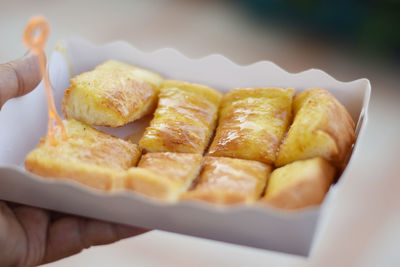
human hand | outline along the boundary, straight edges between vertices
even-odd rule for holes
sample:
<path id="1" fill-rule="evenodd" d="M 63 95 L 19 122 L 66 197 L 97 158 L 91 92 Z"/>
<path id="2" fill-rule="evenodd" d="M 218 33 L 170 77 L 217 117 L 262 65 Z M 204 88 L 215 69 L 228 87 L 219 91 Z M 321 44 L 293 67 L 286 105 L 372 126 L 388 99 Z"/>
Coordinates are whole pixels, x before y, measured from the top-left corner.
<path id="1" fill-rule="evenodd" d="M 36 56 L 32 53 L 27 53 L 25 56 L 17 60 L 8 63 L 0 64 L 0 109 L 4 103 L 11 98 L 21 96 L 33 90 L 41 80 L 41 76 L 38 64 L 38 60 Z"/>
<path id="2" fill-rule="evenodd" d="M 60 214 L 33 207 L 0 201 L 0 266 L 33 266 L 50 262 L 78 253 L 82 250 L 91 246 L 111 243 L 121 239 L 143 233 L 148 230 L 74 216 Z M 0 108 L 8 99 L 26 94 L 34 89 L 41 79 L 40 73 L 36 56 L 29 53 L 20 59 L 9 63 L 0 65 Z"/>
<path id="3" fill-rule="evenodd" d="M 55 261 L 68 256 L 78 253 L 84 249 L 94 245 L 99 245 L 111 243 L 119 240 L 146 232 L 146 230 L 138 228 L 131 227 L 74 216 L 60 214 L 33 207 L 11 203 L 7 203 L 0 201 L 0 266 L 34 266 Z"/>

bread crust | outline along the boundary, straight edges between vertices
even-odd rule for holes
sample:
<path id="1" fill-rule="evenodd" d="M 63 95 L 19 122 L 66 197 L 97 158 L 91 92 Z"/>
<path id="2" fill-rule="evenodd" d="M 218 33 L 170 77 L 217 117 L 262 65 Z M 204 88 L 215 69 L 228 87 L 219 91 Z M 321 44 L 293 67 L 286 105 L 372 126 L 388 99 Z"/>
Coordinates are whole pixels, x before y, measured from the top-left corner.
<path id="1" fill-rule="evenodd" d="M 265 195 L 260 201 L 260 203 L 268 204 L 281 209 L 286 209 L 293 210 L 321 204 L 334 178 L 336 170 L 330 163 L 321 157 L 317 157 L 312 159 L 297 161 L 284 166 L 273 171 L 268 181 L 266 189 Z"/>
<path id="2" fill-rule="evenodd" d="M 158 152 L 160 153 L 148 153 L 143 156 L 139 163 L 137 168 L 132 168 L 126 173 L 125 180 L 126 178 L 125 184 L 126 188 L 154 198 L 157 198 L 166 201 L 176 201 L 183 192 L 187 191 L 198 174 L 200 169 L 202 159 L 202 155 L 198 154 L 188 153 Z"/>
<path id="3" fill-rule="evenodd" d="M 139 143 L 140 147 L 147 152 L 170 152 L 193 153 L 203 153 L 209 142 L 216 124 L 218 108 L 222 97 L 221 93 L 202 85 L 188 83 L 180 81 L 165 81 L 160 91 L 158 107 L 155 112 L 154 117 Z"/>
<path id="4" fill-rule="evenodd" d="M 229 157 L 260 161 L 269 164 L 274 164 L 276 157 L 276 153 L 282 138 L 291 120 L 292 114 L 291 110 L 292 100 L 294 93 L 294 89 L 266 88 L 248 88 L 244 89 L 234 89 L 224 96 L 219 113 L 219 123 L 217 128 L 215 137 L 209 149 L 209 155 L 216 156 Z"/>
<path id="5" fill-rule="evenodd" d="M 295 96 L 293 103 L 294 119 L 293 123 L 290 127 L 286 136 L 281 144 L 276 162 L 277 167 L 299 160 L 320 156 L 329 161 L 340 169 L 344 169 L 348 157 L 351 152 L 352 145 L 355 141 L 355 124 L 345 107 L 331 94 L 324 89 L 318 88 L 312 88 Z"/>
<path id="6" fill-rule="evenodd" d="M 260 162 L 247 160 L 222 157 L 213 157 L 207 156 L 204 160 L 199 180 L 193 190 L 182 195 L 182 199 L 189 200 L 195 199 L 213 203 L 226 205 L 242 203 L 246 204 L 250 204 L 257 200 L 262 194 L 267 178 L 271 170 L 271 166 L 265 164 Z"/>
<path id="7" fill-rule="evenodd" d="M 162 83 L 162 77 L 155 73 L 120 62 L 110 60 L 98 66 L 92 71 L 86 72 L 72 78 L 70 87 L 65 90 L 62 105 L 62 109 L 66 118 L 73 118 L 87 123 L 91 125 L 116 127 L 125 125 L 146 115 L 154 111 L 157 103 L 158 90 Z"/>
<path id="8" fill-rule="evenodd" d="M 95 129 L 84 123 L 79 122 L 75 120 L 66 120 L 64 122 L 69 140 L 63 140 L 60 132 L 55 132 L 56 144 L 53 146 L 48 138 L 43 138 L 38 146 L 27 155 L 25 162 L 25 167 L 27 171 L 41 176 L 47 178 L 62 178 L 71 179 L 91 187 L 102 190 L 109 191 L 123 187 L 123 180 L 121 172 L 128 169 L 136 164 L 141 154 L 140 148 L 136 145 L 113 136 L 110 136 Z"/>

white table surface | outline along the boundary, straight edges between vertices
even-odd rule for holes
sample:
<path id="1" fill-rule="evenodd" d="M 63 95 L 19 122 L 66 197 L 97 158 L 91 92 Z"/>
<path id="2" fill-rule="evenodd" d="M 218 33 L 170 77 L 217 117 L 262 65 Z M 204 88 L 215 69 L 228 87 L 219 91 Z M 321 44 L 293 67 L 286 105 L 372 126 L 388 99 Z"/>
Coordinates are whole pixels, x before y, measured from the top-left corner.
<path id="1" fill-rule="evenodd" d="M 122 39 L 147 52 L 162 47 L 173 47 L 192 57 L 200 57 L 212 53 L 220 53 L 243 65 L 265 59 L 271 60 L 289 71 L 296 72 L 313 67 L 323 69 L 340 80 L 350 80 L 363 77 L 370 78 L 373 87 L 368 132 L 364 139 L 359 168 L 361 174 L 371 185 L 354 194 L 344 191 L 342 202 L 350 203 L 346 213 L 340 212 L 338 202 L 331 206 L 318 235 L 313 252 L 309 258 L 255 249 L 159 231 L 154 231 L 109 245 L 90 248 L 75 256 L 47 265 L 52 267 L 71 266 L 400 266 L 400 226 L 400 198 L 397 193 L 400 186 L 400 161 L 398 156 L 400 149 L 400 122 L 398 118 L 400 111 L 398 103 L 400 96 L 398 67 L 379 60 L 359 55 L 356 51 L 316 37 L 299 35 L 289 30 L 283 30 L 275 25 L 261 25 L 254 22 L 245 14 L 227 1 L 165 1 L 161 0 L 139 1 L 52 1 L 48 0 L 34 1 L 10 1 L 0 0 L 0 63 L 23 55 L 25 50 L 20 40 L 26 21 L 34 14 L 43 14 L 51 21 L 52 31 L 48 46 L 50 52 L 58 40 L 74 36 L 81 36 L 98 44 Z"/>

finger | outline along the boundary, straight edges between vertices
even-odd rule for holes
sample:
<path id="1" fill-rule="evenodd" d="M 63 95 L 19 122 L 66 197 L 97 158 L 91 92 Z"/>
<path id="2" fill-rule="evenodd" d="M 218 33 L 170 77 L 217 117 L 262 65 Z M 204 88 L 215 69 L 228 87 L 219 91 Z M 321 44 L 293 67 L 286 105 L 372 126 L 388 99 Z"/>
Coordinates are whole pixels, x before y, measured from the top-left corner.
<path id="1" fill-rule="evenodd" d="M 66 214 L 61 212 L 53 211 L 51 211 L 50 214 L 50 222 L 51 224 L 54 223 L 54 222 L 66 217 L 71 217 L 71 215 L 70 214 Z"/>
<path id="2" fill-rule="evenodd" d="M 17 60 L 4 64 L 0 64 L 0 107 L 9 99 L 23 95 L 33 90 L 37 86 L 41 79 L 40 68 L 39 70 L 38 59 L 33 53 L 29 52 L 23 57 Z"/>
<path id="3" fill-rule="evenodd" d="M 143 229 L 139 228 L 125 226 L 77 217 L 71 217 L 73 216 L 63 218 L 53 223 L 50 227 L 48 232 L 47 247 L 43 263 L 47 263 L 78 253 L 84 249 L 94 245 L 99 245 L 111 243 L 127 237 L 141 234 L 147 231 Z"/>
<path id="4" fill-rule="evenodd" d="M 26 249 L 25 234 L 14 213 L 10 207 L 4 202 L 0 200 L 0 266 L 22 266 L 24 262 L 21 256 L 25 253 Z"/>
<path id="5" fill-rule="evenodd" d="M 24 205 L 19 203 L 7 201 L 1 200 L 3 202 L 12 210 L 15 208 L 22 206 Z"/>
<path id="6" fill-rule="evenodd" d="M 15 216 L 22 227 L 25 233 L 25 239 L 26 247 L 24 252 L 20 256 L 23 260 L 24 263 L 23 266 L 32 266 L 40 264 L 44 258 L 46 246 L 47 238 L 47 232 L 49 221 L 49 216 L 48 212 L 42 209 L 33 207 L 25 206 L 20 206 L 13 209 Z"/>

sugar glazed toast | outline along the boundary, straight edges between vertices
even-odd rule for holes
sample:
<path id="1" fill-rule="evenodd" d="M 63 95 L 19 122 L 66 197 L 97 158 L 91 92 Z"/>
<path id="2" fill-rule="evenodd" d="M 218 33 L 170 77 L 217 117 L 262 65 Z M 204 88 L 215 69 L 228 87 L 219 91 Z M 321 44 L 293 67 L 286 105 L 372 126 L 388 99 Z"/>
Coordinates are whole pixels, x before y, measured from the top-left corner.
<path id="1" fill-rule="evenodd" d="M 180 195 L 188 190 L 197 176 L 198 176 L 202 160 L 202 155 L 194 153 L 157 152 L 159 153 L 148 153 L 142 156 L 137 168 L 131 168 L 127 173 L 125 177 L 125 184 L 127 189 L 135 191 L 148 196 L 168 201 L 175 201 L 179 199 Z"/>
<path id="2" fill-rule="evenodd" d="M 202 154 L 208 145 L 217 121 L 218 109 L 222 96 L 219 92 L 206 86 L 178 81 L 171 81 L 165 81 L 160 91 L 159 102 L 154 117 L 139 143 L 140 147 L 146 152 L 170 152 L 193 153 L 198 153 Z"/>
<path id="3" fill-rule="evenodd" d="M 276 162 L 276 166 L 282 166 L 294 161 L 321 156 L 342 170 L 345 166 L 346 160 L 351 152 L 352 146 L 355 140 L 355 124 L 345 107 L 330 93 L 324 89 L 318 88 L 312 88 L 296 95 L 293 104 L 294 120 L 280 148 Z"/>
<path id="4" fill-rule="evenodd" d="M 278 208 L 287 209 L 297 209 L 320 204 L 323 200 L 326 193 L 327 193 L 332 182 L 336 171 L 334 167 L 327 161 L 320 157 L 312 158 L 312 159 L 297 161 L 276 169 L 272 173 L 267 184 L 265 195 L 260 201 L 262 203 L 268 204 Z"/>
<path id="5" fill-rule="evenodd" d="M 103 126 L 110 126 L 114 127 L 121 126 L 140 118 L 154 111 L 157 101 L 158 92 L 163 80 L 161 76 L 152 72 L 121 62 L 110 60 L 98 66 L 93 70 L 76 76 L 71 79 L 71 86 L 65 90 L 62 106 L 63 112 L 66 118 L 72 118 L 86 123 L 90 125 Z"/>
<path id="6" fill-rule="evenodd" d="M 247 160 L 223 157 L 213 157 L 207 156 L 204 160 L 198 183 L 195 185 L 194 189 L 182 195 L 182 198 L 187 200 L 192 199 L 196 199 L 216 204 L 251 204 L 261 197 L 264 190 L 268 175 L 271 171 L 272 167 L 260 162 Z"/>
<path id="7" fill-rule="evenodd" d="M 89 72 L 83 73 L 71 79 L 71 86 L 64 92 L 63 109 L 68 140 L 62 140 L 60 131 L 56 133 L 56 145 L 46 138 L 41 139 L 40 144 L 26 156 L 25 166 L 27 171 L 47 178 L 70 179 L 102 191 L 132 191 L 165 202 L 187 201 L 204 202 L 221 205 L 267 205 L 282 209 L 294 210 L 320 204 L 337 174 L 343 171 L 355 140 L 355 124 L 345 107 L 327 89 L 313 88 L 295 95 L 295 90 L 263 87 L 234 89 L 225 95 L 207 86 L 180 81 L 165 80 L 157 74 L 118 61 L 107 61 Z M 101 132 L 91 126 L 122 126 L 148 114 L 154 115 L 137 144 Z"/>
<path id="8" fill-rule="evenodd" d="M 108 191 L 120 188 L 124 186 L 122 171 L 126 170 L 135 165 L 141 155 L 141 151 L 137 145 L 106 134 L 99 131 L 84 123 L 72 119 L 63 121 L 68 135 L 68 140 L 63 140 L 60 132 L 56 133 L 56 144 L 54 145 L 46 138 L 42 138 L 39 145 L 27 155 L 25 162 L 25 167 L 27 171 L 44 177 L 55 178 L 65 178 L 72 179 L 91 187 L 102 190 Z"/>
<path id="9" fill-rule="evenodd" d="M 291 120 L 291 114 L 292 100 L 294 93 L 294 89 L 264 88 L 247 88 L 245 89 L 234 89 L 224 96 L 219 113 L 219 123 L 215 137 L 209 149 L 209 155 L 214 156 L 218 156 L 229 157 L 260 161 L 269 164 L 274 164 L 276 157 L 276 153 L 282 138 Z"/>

